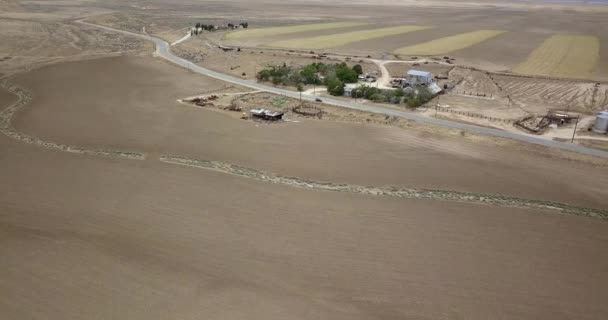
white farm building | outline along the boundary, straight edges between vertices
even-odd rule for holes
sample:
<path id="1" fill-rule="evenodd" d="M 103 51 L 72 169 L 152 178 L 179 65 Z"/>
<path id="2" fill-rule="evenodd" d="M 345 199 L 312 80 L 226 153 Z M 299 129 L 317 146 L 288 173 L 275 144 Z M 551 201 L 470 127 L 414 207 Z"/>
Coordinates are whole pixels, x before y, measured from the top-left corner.
<path id="1" fill-rule="evenodd" d="M 409 70 L 407 73 L 406 80 L 407 78 L 407 83 L 412 86 L 419 85 L 428 85 L 434 82 L 432 73 L 431 72 L 415 70 Z"/>

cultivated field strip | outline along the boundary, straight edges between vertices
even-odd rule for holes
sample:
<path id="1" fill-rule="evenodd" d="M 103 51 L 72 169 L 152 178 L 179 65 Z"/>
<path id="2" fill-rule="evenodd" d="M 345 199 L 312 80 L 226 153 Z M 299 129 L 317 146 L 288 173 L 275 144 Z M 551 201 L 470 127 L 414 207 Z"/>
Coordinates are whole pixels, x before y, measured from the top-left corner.
<path id="1" fill-rule="evenodd" d="M 435 55 L 446 54 L 451 52 L 469 47 L 498 36 L 506 31 L 496 30 L 479 30 L 474 32 L 463 33 L 441 38 L 418 44 L 400 48 L 394 51 L 395 54 L 412 55 Z"/>
<path id="2" fill-rule="evenodd" d="M 24 106 L 31 102 L 32 96 L 28 91 L 17 86 L 9 84 L 8 80 L 4 79 L 0 84 L 1 87 L 14 94 L 18 97 L 17 101 L 0 112 L 0 131 L 7 136 L 22 142 L 53 150 L 61 151 L 65 152 L 82 154 L 100 156 L 104 156 L 127 159 L 138 160 L 145 160 L 145 154 L 137 152 L 133 152 L 114 150 L 97 149 L 66 145 L 47 141 L 16 131 L 12 125 L 12 120 L 15 114 Z"/>
<path id="3" fill-rule="evenodd" d="M 510 207 L 547 210 L 560 213 L 608 220 L 608 210 L 602 209 L 584 208 L 556 202 L 526 199 L 499 195 L 457 191 L 382 187 L 375 187 L 333 183 L 308 180 L 296 177 L 286 177 L 250 168 L 243 167 L 219 161 L 203 160 L 165 155 L 160 158 L 162 162 L 182 165 L 211 170 L 265 182 L 285 185 L 302 188 L 327 191 L 352 193 L 377 196 L 383 196 L 408 199 L 419 199 L 462 202 L 482 204 L 504 207 Z"/>
<path id="4" fill-rule="evenodd" d="M 365 22 L 334 22 L 330 23 L 323 23 L 299 25 L 278 27 L 256 29 L 240 30 L 226 34 L 225 39 L 230 40 L 236 40 L 250 38 L 260 38 L 270 36 L 280 35 L 311 31 L 317 31 L 340 28 L 355 27 L 370 24 Z"/>
<path id="5" fill-rule="evenodd" d="M 599 60 L 600 43 L 598 38 L 594 36 L 572 35 L 553 35 L 547 39 L 536 49 L 531 53 L 525 61 L 514 68 L 513 71 L 517 73 L 535 75 L 540 75 L 556 77 L 585 78 L 590 78 Z"/>
<path id="6" fill-rule="evenodd" d="M 391 27 L 375 29 L 348 32 L 329 35 L 319 36 L 304 38 L 298 38 L 287 40 L 273 42 L 269 44 L 269 46 L 276 47 L 305 49 L 317 49 L 332 48 L 347 45 L 351 43 L 384 37 L 398 35 L 433 28 L 426 26 L 400 26 L 396 27 Z"/>

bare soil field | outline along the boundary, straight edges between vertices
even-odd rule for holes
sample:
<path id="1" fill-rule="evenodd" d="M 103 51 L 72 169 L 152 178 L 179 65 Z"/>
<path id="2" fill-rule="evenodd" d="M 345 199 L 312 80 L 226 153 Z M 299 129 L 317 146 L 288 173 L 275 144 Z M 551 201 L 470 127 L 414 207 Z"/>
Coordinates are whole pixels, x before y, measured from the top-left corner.
<path id="1" fill-rule="evenodd" d="M 499 314 L 507 318 L 602 319 L 608 312 L 602 298 L 606 293 L 606 262 L 601 251 L 608 245 L 605 222 L 517 209 L 499 209 L 462 204 L 397 200 L 310 191 L 258 183 L 213 172 L 149 162 L 132 162 L 75 156 L 16 145 L 0 136 L 0 143 L 4 151 L 0 171 L 6 183 L 0 184 L 0 251 L 2 255 L 0 292 L 8 299 L 0 299 L 0 314 L 3 318 L 62 319 L 88 314 L 106 318 L 148 319 L 152 318 L 211 319 L 305 319 L 312 315 L 335 319 L 399 319 L 416 317 L 488 319 Z"/>
<path id="2" fill-rule="evenodd" d="M 2 88 L 0 88 L 0 110 L 1 110 L 8 106 L 17 101 L 17 97 L 9 92 L 7 91 Z"/>
<path id="3" fill-rule="evenodd" d="M 439 187 L 456 190 L 500 193 L 553 200 L 566 199 L 575 203 L 600 206 L 605 205 L 604 188 L 608 175 L 600 175 L 591 167 L 568 166 L 557 176 L 551 174 L 553 166 L 561 167 L 559 160 L 522 156 L 501 145 L 486 147 L 483 143 L 477 144 L 460 136 L 448 137 L 422 131 L 407 132 L 399 129 L 352 124 L 337 125 L 333 122 L 312 120 L 274 125 L 258 125 L 215 112 L 176 103 L 178 98 L 212 90 L 223 90 L 224 85 L 207 78 L 191 75 L 181 69 L 148 59 L 124 58 L 109 58 L 100 60 L 54 65 L 17 78 L 16 82 L 34 93 L 32 104 L 21 112 L 15 122 L 15 128 L 28 134 L 71 145 L 100 146 L 111 149 L 141 150 L 145 152 L 159 152 L 222 161 L 265 170 L 288 176 L 297 176 L 309 179 L 365 185 L 393 185 L 432 188 Z M 96 70 L 104 70 L 103 75 L 82 79 L 80 73 L 99 74 Z M 333 152 L 340 146 L 349 146 L 338 159 Z M 259 107 L 274 107 L 270 99 L 259 103 Z M 560 189 L 548 189 L 545 184 L 550 180 Z M 528 161 L 525 170 L 512 162 Z M 126 82 L 139 89 L 134 91 Z M 499 183 L 487 176 L 495 176 Z"/>
<path id="4" fill-rule="evenodd" d="M 426 19 L 453 32 L 474 20 L 476 29 L 526 30 L 545 35 L 570 29 L 584 34 L 603 29 L 606 11 L 558 5 L 548 10 L 525 4 L 486 2 L 482 5 L 440 1 L 385 1 L 386 6 L 339 0 L 329 2 L 239 1 L 143 0 L 138 2 L 85 0 L 37 1 L 0 0 L 0 74 L 7 77 L 19 97 L 0 88 L 0 319 L 78 319 L 87 314 L 100 319 L 518 319 L 607 319 L 608 263 L 604 253 L 608 243 L 608 161 L 585 156 L 324 105 L 322 120 L 297 116 L 291 110 L 299 101 L 265 93 L 240 94 L 238 101 L 245 105 L 286 111 L 287 122 L 270 123 L 239 119 L 242 113 L 180 103 L 177 99 L 207 93 L 239 93 L 247 90 L 195 74 L 152 57 L 150 44 L 73 23 L 78 19 L 104 13 L 97 21 L 175 40 L 191 22 L 247 20 L 255 27 L 324 22 L 336 19 L 408 25 Z M 462 108 L 505 112 L 504 101 L 532 110 L 567 101 L 590 113 L 606 96 L 606 84 L 588 91 L 590 82 L 547 80 L 514 81 L 513 77 L 429 64 L 419 67 L 449 74 L 459 89 L 499 93 L 500 99 L 488 100 L 449 95 L 436 102 Z M 176 52 L 217 70 L 250 78 L 261 64 L 286 62 L 296 64 L 320 61 L 288 52 L 253 53 L 251 48 L 225 54 L 206 45 L 222 35 L 191 39 L 173 48 Z M 509 66 L 513 58 L 479 52 L 467 63 Z M 133 150 L 142 157 L 123 157 L 75 152 L 81 149 Z M 4 108 L 18 100 L 22 106 L 11 118 Z M 74 147 L 51 149 L 39 141 Z M 28 139 L 5 133 L 8 127 Z M 391 72 L 401 72 L 401 66 L 389 65 Z M 597 75 L 608 66 L 600 61 Z"/>
<path id="5" fill-rule="evenodd" d="M 59 61 L 85 59 L 96 56 L 123 54 L 129 53 L 134 54 L 151 51 L 152 46 L 148 43 L 113 33 L 105 32 L 85 26 L 54 22 L 45 22 L 7 19 L 0 19 L 0 68 L 0 72 L 8 74 L 26 71 L 42 65 L 53 63 Z"/>
<path id="6" fill-rule="evenodd" d="M 418 70 L 431 72 L 435 76 L 447 76 L 450 70 L 455 67 L 452 66 L 444 65 L 432 62 L 430 62 L 427 64 L 421 63 L 417 66 L 413 66 L 413 63 L 389 63 L 385 64 L 386 67 L 391 77 L 404 77 L 408 71 L 413 69 Z"/>

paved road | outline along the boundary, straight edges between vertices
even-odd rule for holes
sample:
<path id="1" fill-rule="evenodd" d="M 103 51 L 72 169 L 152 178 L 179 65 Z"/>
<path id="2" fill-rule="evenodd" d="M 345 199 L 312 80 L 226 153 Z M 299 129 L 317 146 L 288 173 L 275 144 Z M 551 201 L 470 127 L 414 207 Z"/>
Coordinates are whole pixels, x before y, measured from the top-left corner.
<path id="1" fill-rule="evenodd" d="M 600 150 L 584 147 L 579 145 L 554 141 L 524 134 L 483 127 L 446 120 L 426 117 L 414 113 L 386 108 L 381 106 L 367 105 L 330 98 L 323 98 L 323 103 L 362 111 L 395 116 L 425 124 L 429 124 L 467 131 L 474 133 L 517 140 L 534 144 L 566 150 L 599 157 L 608 158 L 608 152 Z M 82 21 L 77 21 L 80 23 L 114 32 L 120 33 L 147 40 L 154 42 L 156 46 L 156 55 L 167 60 L 197 73 L 228 82 L 262 91 L 268 92 L 295 98 L 300 98 L 300 92 L 281 89 L 210 70 L 197 65 L 189 61 L 172 54 L 170 50 L 170 45 L 164 40 L 146 35 L 134 33 L 89 23 Z M 316 96 L 308 94 L 302 94 L 302 100 L 314 101 Z"/>

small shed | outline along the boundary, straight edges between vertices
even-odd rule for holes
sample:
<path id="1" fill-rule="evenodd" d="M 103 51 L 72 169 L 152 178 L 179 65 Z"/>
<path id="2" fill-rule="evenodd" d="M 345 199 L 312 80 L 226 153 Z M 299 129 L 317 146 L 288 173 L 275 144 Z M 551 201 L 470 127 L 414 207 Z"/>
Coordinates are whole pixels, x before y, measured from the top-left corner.
<path id="1" fill-rule="evenodd" d="M 353 84 L 345 84 L 344 89 L 344 96 L 351 97 L 352 95 L 353 90 L 357 88 L 360 85 L 356 83 Z"/>
<path id="2" fill-rule="evenodd" d="M 433 76 L 431 72 L 415 70 L 409 70 L 407 73 L 407 81 L 411 86 L 418 85 L 428 85 L 432 83 L 433 83 Z"/>

